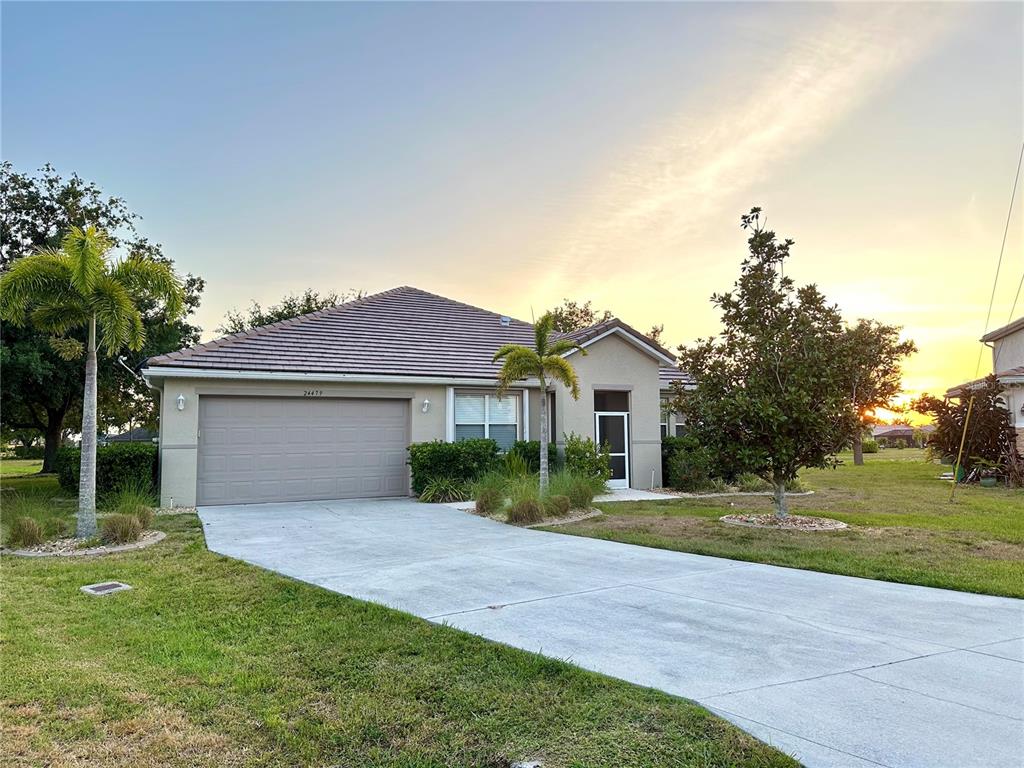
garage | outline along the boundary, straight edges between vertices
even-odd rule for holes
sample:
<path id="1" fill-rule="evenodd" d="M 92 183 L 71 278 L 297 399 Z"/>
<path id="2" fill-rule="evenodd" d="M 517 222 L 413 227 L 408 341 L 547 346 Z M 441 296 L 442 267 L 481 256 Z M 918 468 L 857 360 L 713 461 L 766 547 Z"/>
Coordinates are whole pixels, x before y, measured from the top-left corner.
<path id="1" fill-rule="evenodd" d="M 409 493 L 409 474 L 406 462 L 409 439 L 409 409 L 408 400 L 302 397 L 203 396 L 199 398 L 199 422 L 197 503 L 204 505 L 401 496 Z"/>

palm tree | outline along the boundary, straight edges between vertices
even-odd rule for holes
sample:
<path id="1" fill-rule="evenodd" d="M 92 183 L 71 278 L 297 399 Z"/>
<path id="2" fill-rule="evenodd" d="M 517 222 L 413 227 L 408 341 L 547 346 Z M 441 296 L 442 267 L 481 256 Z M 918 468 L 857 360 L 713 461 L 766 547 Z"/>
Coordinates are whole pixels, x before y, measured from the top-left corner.
<path id="1" fill-rule="evenodd" d="M 44 250 L 16 261 L 0 279 L 0 317 L 16 325 L 30 324 L 52 335 L 51 344 L 56 352 L 66 359 L 74 359 L 86 354 L 79 503 L 76 534 L 80 539 L 94 536 L 97 530 L 95 509 L 97 416 L 97 346 L 112 355 L 124 347 L 140 350 L 145 340 L 143 321 L 136 302 L 147 298 L 163 302 L 169 320 L 181 315 L 184 294 L 180 281 L 167 263 L 138 254 L 113 263 L 108 257 L 113 241 L 93 226 L 83 230 L 74 226 L 65 237 L 60 250 Z M 81 342 L 67 336 L 68 331 L 87 327 L 88 341 L 84 350 Z"/>
<path id="2" fill-rule="evenodd" d="M 503 345 L 494 355 L 493 362 L 504 360 L 498 379 L 498 397 L 502 396 L 515 382 L 534 377 L 540 381 L 540 489 L 543 494 L 548 488 L 548 456 L 549 434 L 547 386 L 549 380 L 560 382 L 567 387 L 575 400 L 579 399 L 579 386 L 576 372 L 563 355 L 576 349 L 586 356 L 586 351 L 577 343 L 568 339 L 557 339 L 552 341 L 550 337 L 555 323 L 555 316 L 549 311 L 535 323 L 535 348 L 514 344 Z"/>

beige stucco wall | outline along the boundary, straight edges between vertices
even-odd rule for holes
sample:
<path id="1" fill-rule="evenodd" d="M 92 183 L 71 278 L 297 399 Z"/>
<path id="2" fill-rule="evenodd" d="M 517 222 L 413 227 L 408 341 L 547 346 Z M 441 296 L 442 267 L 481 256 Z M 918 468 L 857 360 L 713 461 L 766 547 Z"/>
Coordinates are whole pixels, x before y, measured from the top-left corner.
<path id="1" fill-rule="evenodd" d="M 556 385 L 555 424 L 556 439 L 561 449 L 566 435 L 573 432 L 585 437 L 595 438 L 594 406 L 594 390 L 628 390 L 630 407 L 630 485 L 634 488 L 649 488 L 653 477 L 655 486 L 661 486 L 660 393 L 657 360 L 615 334 L 595 342 L 586 348 L 587 355 L 573 354 L 568 359 L 576 370 L 580 386 L 580 400 L 574 401 L 566 388 Z"/>
<path id="2" fill-rule="evenodd" d="M 306 381 L 298 382 L 234 381 L 172 378 L 164 381 L 160 427 L 161 473 L 161 506 L 190 506 L 195 505 L 198 461 L 198 399 L 205 395 L 221 395 L 303 397 L 305 392 L 312 389 L 322 391 L 321 397 L 373 398 L 378 397 L 398 398 L 410 401 L 410 441 L 417 442 L 446 438 L 446 387 L 441 385 L 374 384 L 371 385 Z M 177 397 L 184 394 L 185 406 L 181 412 L 177 408 Z M 423 399 L 429 399 L 430 403 L 427 414 L 422 412 Z"/>
<path id="3" fill-rule="evenodd" d="M 993 367 L 993 372 L 1005 371 L 1020 366 L 1024 365 L 1024 328 L 992 343 Z"/>

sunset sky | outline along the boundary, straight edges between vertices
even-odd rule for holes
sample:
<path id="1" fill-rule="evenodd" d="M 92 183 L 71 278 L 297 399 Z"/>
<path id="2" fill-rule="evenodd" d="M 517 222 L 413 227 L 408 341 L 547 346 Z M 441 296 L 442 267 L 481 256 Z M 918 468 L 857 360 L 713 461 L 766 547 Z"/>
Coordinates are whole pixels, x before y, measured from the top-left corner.
<path id="1" fill-rule="evenodd" d="M 866 316 L 901 325 L 922 351 L 906 364 L 906 389 L 937 392 L 973 376 L 1024 127 L 1024 16 L 1021 4 L 479 4 L 18 4 L 2 6 L 2 155 L 23 171 L 48 163 L 96 182 L 144 216 L 140 228 L 185 270 L 208 280 L 199 320 L 209 336 L 227 310 L 307 288 L 375 291 L 407 284 L 527 319 L 567 297 L 591 301 L 643 329 L 661 322 L 672 345 L 717 332 L 717 317 L 707 298 L 734 281 L 746 242 L 738 217 L 753 205 L 764 207 L 771 227 L 797 242 L 788 272 L 801 282 L 817 282 L 851 321 Z M 990 326 L 1005 324 L 1024 264 L 1021 200 L 1017 200 Z"/>

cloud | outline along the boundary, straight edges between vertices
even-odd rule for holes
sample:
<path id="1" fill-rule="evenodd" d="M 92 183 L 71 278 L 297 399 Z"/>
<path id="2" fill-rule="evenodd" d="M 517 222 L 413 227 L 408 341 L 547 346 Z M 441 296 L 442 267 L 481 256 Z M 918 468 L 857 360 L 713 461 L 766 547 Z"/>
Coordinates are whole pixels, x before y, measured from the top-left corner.
<path id="1" fill-rule="evenodd" d="M 559 284 L 567 274 L 579 274 L 585 265 L 589 274 L 602 274 L 628 254 L 638 268 L 654 268 L 663 257 L 679 253 L 682 245 L 717 215 L 755 185 L 770 179 L 773 171 L 812 142 L 820 139 L 935 44 L 952 27 L 957 11 L 947 6 L 886 6 L 852 4 L 838 7 L 827 19 L 806 29 L 790 43 L 775 65 L 741 83 L 722 84 L 709 94 L 714 103 L 697 118 L 691 108 L 661 128 L 648 144 L 638 149 L 590 195 L 579 218 L 553 250 L 550 283 Z"/>

